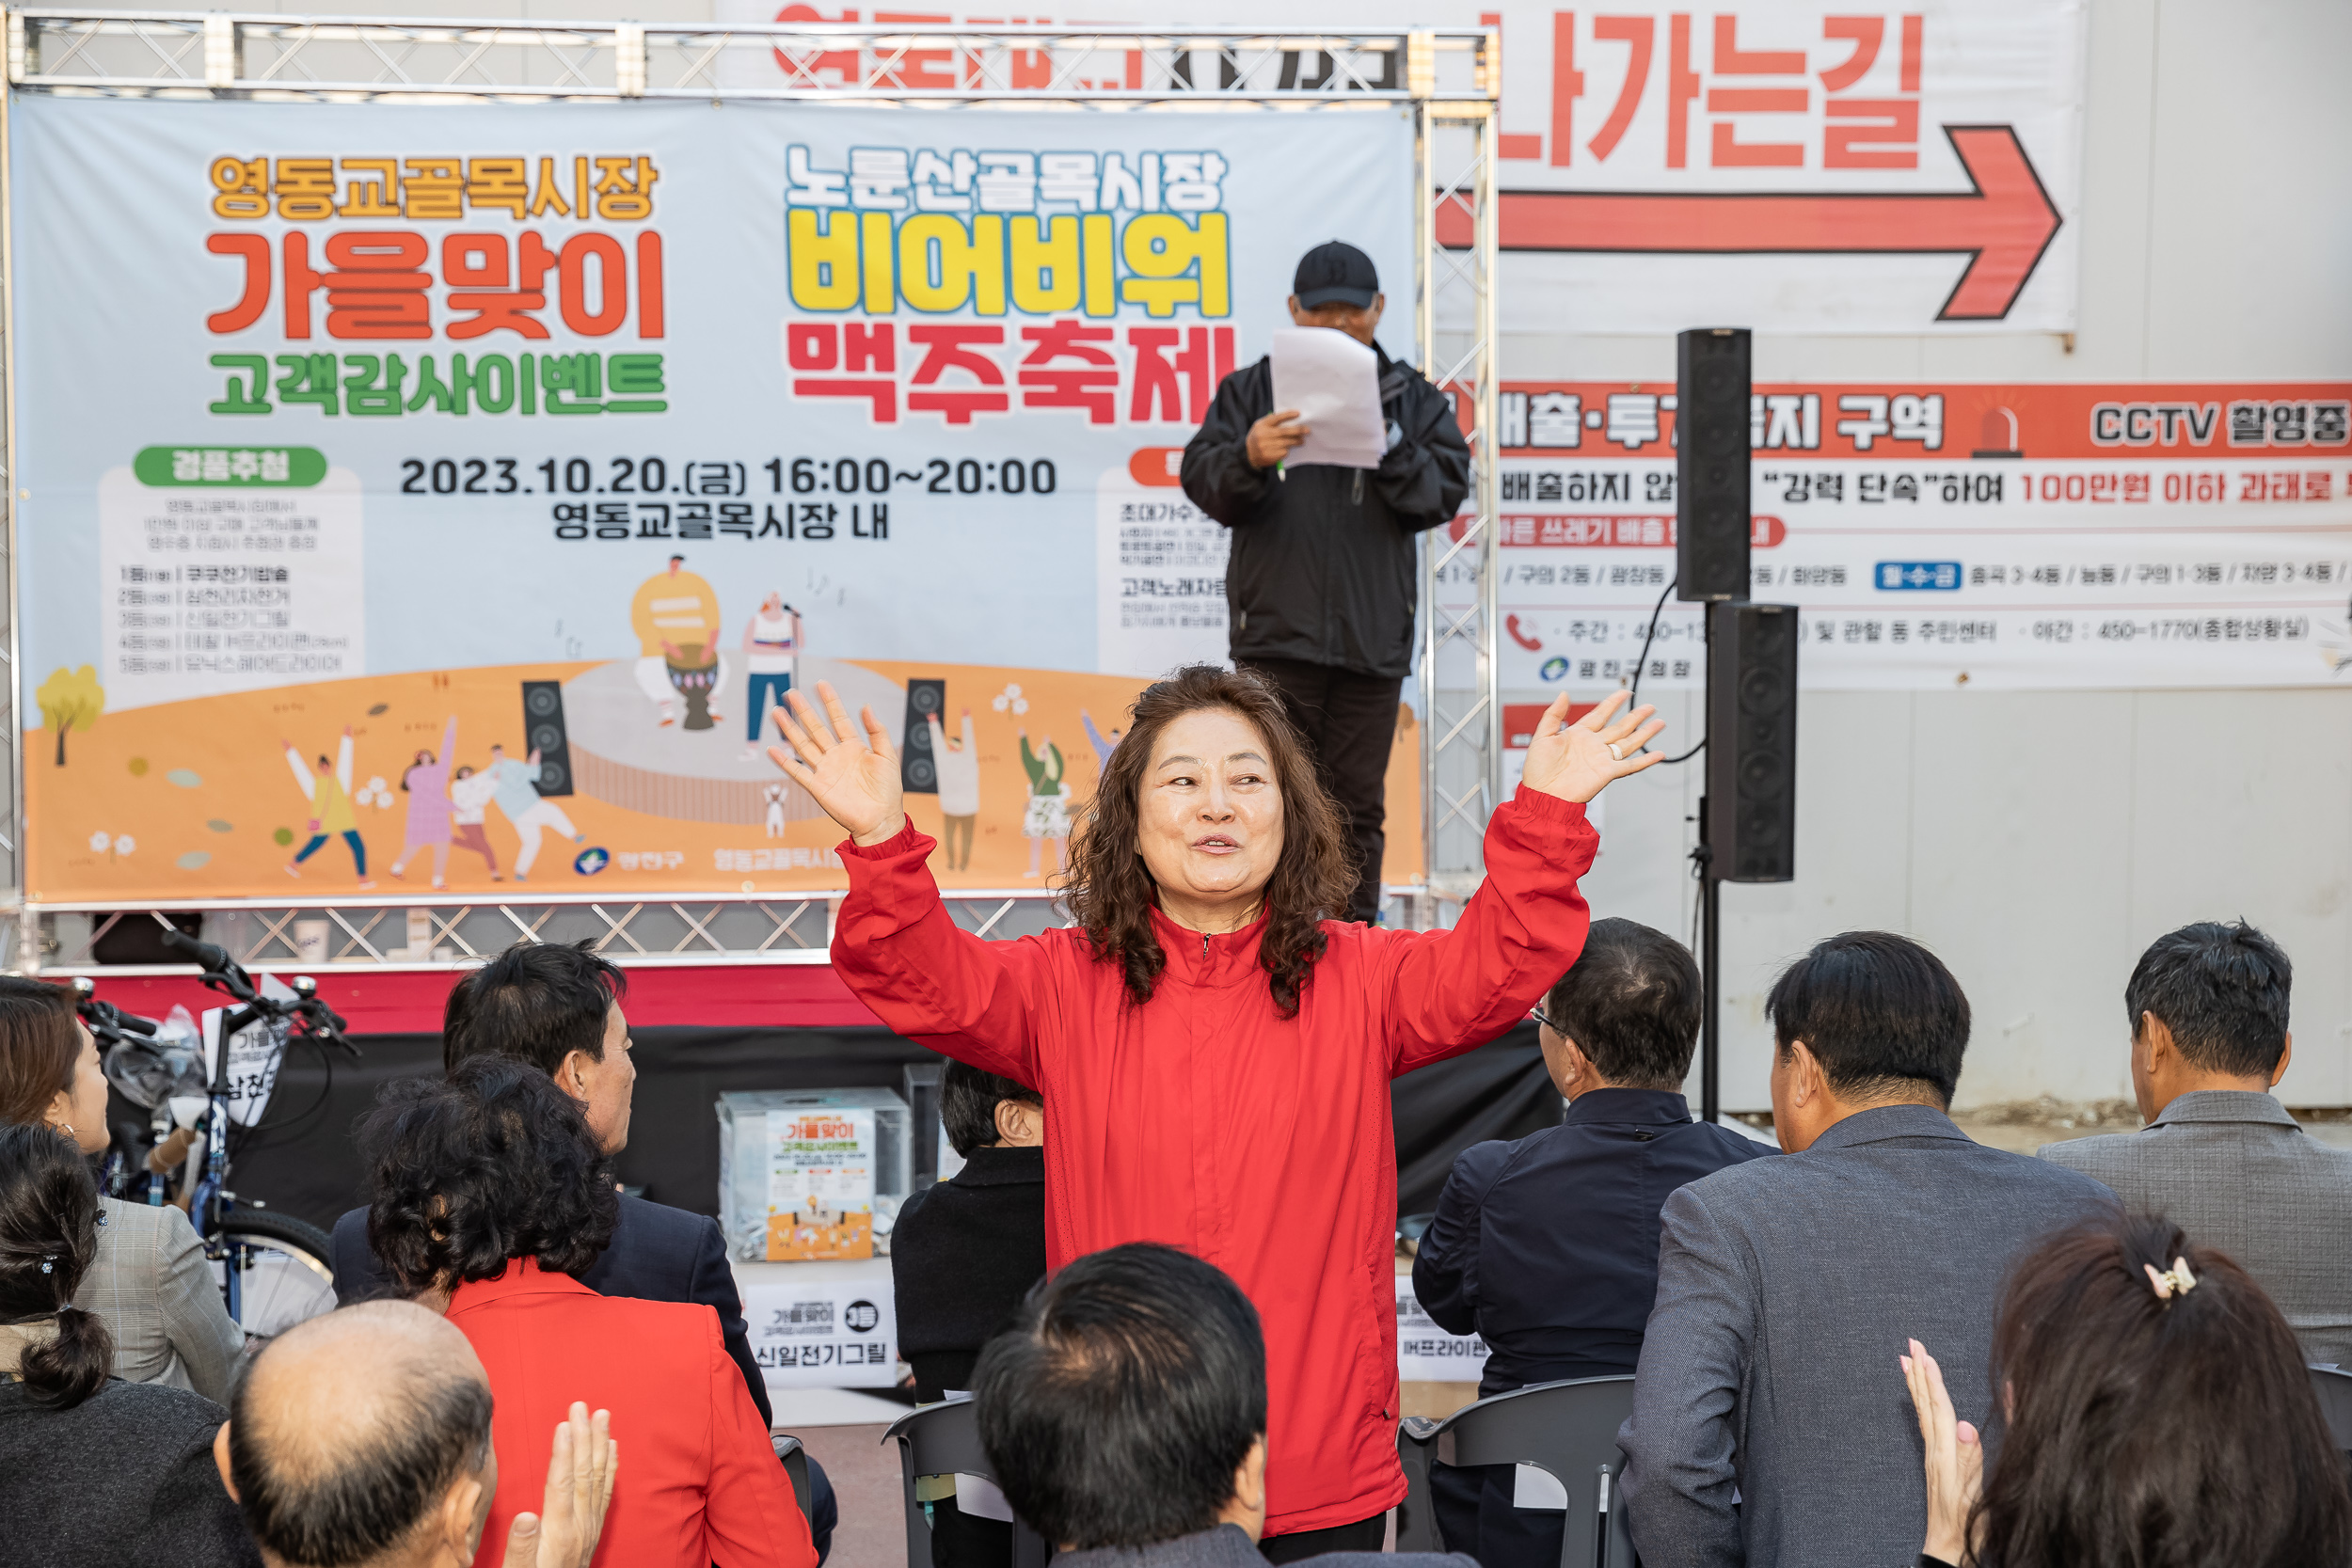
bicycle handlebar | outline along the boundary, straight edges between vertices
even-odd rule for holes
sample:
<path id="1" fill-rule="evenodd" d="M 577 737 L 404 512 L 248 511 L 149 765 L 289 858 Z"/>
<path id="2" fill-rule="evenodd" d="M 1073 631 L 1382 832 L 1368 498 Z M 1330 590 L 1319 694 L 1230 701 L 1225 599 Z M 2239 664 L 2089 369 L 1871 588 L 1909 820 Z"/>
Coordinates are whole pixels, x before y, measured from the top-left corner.
<path id="1" fill-rule="evenodd" d="M 357 1057 L 360 1051 L 343 1036 L 348 1023 L 310 989 L 297 985 L 302 990 L 298 1001 L 283 1002 L 262 996 L 247 973 L 221 947 L 199 941 L 176 929 L 166 929 L 160 938 L 165 946 L 187 954 L 203 969 L 202 983 L 222 991 L 241 1004 L 251 1016 L 299 1019 L 308 1034 L 341 1047 Z"/>

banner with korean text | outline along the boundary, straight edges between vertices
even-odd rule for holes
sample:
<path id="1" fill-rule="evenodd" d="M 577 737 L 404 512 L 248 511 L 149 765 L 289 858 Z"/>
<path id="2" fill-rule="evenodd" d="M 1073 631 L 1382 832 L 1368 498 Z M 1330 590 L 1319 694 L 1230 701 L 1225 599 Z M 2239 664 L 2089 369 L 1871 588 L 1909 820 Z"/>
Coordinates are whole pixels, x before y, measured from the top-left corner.
<path id="1" fill-rule="evenodd" d="M 1396 308 L 1385 344 L 1410 356 L 1413 126 L 1397 103 L 1220 114 L 951 112 L 729 103 L 405 107 L 78 100 L 33 95 L 11 110 L 23 659 L 30 895 L 47 900 L 530 888 L 756 891 L 839 885 L 834 830 L 762 754 L 761 717 L 787 689 L 828 678 L 902 742 L 911 808 L 951 886 L 1044 886 L 1142 679 L 1225 650 L 1224 538 L 1165 483 L 1222 374 L 1263 353 L 1303 251 L 1338 234 L 1372 254 Z M 1412 802 L 1395 806 L 1391 877 L 1413 874 Z M 1298 169 L 1317 170 L 1324 198 L 1295 200 Z"/>
<path id="2" fill-rule="evenodd" d="M 1292 8 L 1270 21 L 1232 6 L 1187 14 L 1185 25 L 1334 27 L 1363 35 L 1429 26 L 1500 29 L 1502 75 L 1497 145 L 1504 329 L 1610 334 L 1732 323 L 1763 331 L 1952 335 L 2070 331 L 2076 326 L 2087 7 L 2082 0 L 1970 0 L 1966 5 L 1862 5 L 1853 0 L 1607 0 L 1570 7 L 1554 0 L 1358 0 L 1344 8 Z M 1129 51 L 1124 70 L 1073 82 L 1073 91 L 1137 89 L 1212 97 L 1236 77 L 1341 101 L 1366 84 L 1401 85 L 1399 52 L 1332 40 L 1242 38 L 1170 58 Z M 747 85 L 845 86 L 863 69 L 914 90 L 953 87 L 963 65 L 944 39 L 894 39 L 865 55 L 831 38 L 789 49 L 739 52 L 734 79 Z M 715 0 L 721 22 L 857 22 L 856 5 Z M 1161 0 L 1092 0 L 1084 24 L 1168 25 Z M 982 24 L 989 7 L 891 14 L 901 24 Z M 1441 212 L 1439 240 L 1467 246 L 1468 217 Z"/>
<path id="3" fill-rule="evenodd" d="M 2233 385 L 1758 385 L 1751 397 L 1753 597 L 1804 608 L 1801 682 L 1815 689 L 2281 687 L 2352 683 L 2352 382 Z M 1645 691 L 1704 684 L 1704 630 L 1699 609 L 1665 595 L 1675 569 L 1676 402 L 1673 390 L 1621 383 L 1513 383 L 1500 395 L 1502 685 L 1518 702 L 1506 727 L 1523 731 L 1550 689 L 1613 686 L 1641 670 Z M 1456 572 L 1440 586 L 1440 599 L 1467 607 L 1473 583 Z"/>

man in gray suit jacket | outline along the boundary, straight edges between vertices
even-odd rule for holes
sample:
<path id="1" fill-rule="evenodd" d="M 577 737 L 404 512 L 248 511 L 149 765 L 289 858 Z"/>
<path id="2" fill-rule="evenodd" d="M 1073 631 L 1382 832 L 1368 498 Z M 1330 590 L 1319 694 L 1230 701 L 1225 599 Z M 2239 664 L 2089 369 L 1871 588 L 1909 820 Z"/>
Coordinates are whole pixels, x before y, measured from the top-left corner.
<path id="1" fill-rule="evenodd" d="M 2227 1252 L 2278 1304 L 2311 1361 L 2352 1366 L 2352 1152 L 2331 1148 L 2306 1134 L 2271 1092 L 2290 1061 L 2289 1004 L 2293 967 L 2284 952 L 2262 931 L 2242 924 L 2193 924 L 2161 938 L 2143 954 L 2127 985 L 2124 1001 L 2132 1028 L 2130 1075 L 2145 1128 L 2137 1132 L 2086 1138 L 2044 1147 L 2041 1158 L 2090 1175 L 2114 1190 L 2132 1212 L 2165 1215 L 2195 1243 Z"/>
<path id="2" fill-rule="evenodd" d="M 1969 1005 L 1950 973 L 1926 949 L 1899 935 L 1864 932 L 1826 939 L 1782 974 L 1767 1001 L 1777 1037 L 1771 1083 L 1776 1133 L 1787 1157 L 1732 1166 L 1677 1190 L 1663 1207 L 1658 1291 L 1638 1366 L 1634 1413 L 1622 1431 L 1629 1518 L 1635 1545 L 1649 1568 L 1882 1568 L 1916 1560 L 1925 1533 L 1925 1498 L 1920 1435 L 1897 1359 L 1912 1336 L 1935 1348 L 1960 1415 L 1982 1427 L 1989 1414 L 1988 1364 L 1995 1297 L 2012 1258 L 2039 1237 L 2111 1212 L 2112 1195 L 2076 1173 L 1974 1144 L 1945 1116 L 1969 1033 Z"/>

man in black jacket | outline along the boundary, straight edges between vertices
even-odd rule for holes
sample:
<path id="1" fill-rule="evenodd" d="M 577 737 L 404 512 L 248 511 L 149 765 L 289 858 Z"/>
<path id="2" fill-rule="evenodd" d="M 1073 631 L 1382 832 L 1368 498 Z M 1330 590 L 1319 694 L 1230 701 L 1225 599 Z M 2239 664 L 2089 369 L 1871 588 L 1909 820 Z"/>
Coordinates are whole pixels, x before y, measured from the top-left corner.
<path id="1" fill-rule="evenodd" d="M 1273 408 L 1269 358 L 1228 375 L 1182 461 L 1183 486 L 1197 507 L 1234 532 L 1226 578 L 1232 657 L 1279 689 L 1289 716 L 1315 753 L 1328 788 L 1348 814 L 1360 878 L 1347 918 L 1369 921 L 1378 916 L 1386 782 L 1403 678 L 1410 672 L 1418 577 L 1414 536 L 1453 518 L 1468 492 L 1469 450 L 1448 398 L 1411 367 L 1391 359 L 1374 340 L 1384 304 L 1372 260 L 1355 247 L 1334 240 L 1312 250 L 1299 262 L 1288 308 L 1296 325 L 1338 329 L 1375 349 L 1389 444 L 1379 466 L 1368 470 L 1324 465 L 1286 467 L 1282 461 L 1309 434 L 1296 410 Z"/>
<path id="2" fill-rule="evenodd" d="M 590 1127 L 609 1153 L 626 1147 L 635 1075 L 628 1022 L 619 1004 L 628 985 L 623 971 L 580 944 L 519 942 L 454 985 L 445 1006 L 443 1042 L 445 1070 L 471 1055 L 495 1053 L 531 1062 L 583 1105 Z M 612 1241 L 580 1280 L 601 1295 L 707 1305 L 717 1312 L 726 1350 L 740 1370 L 763 1421 L 774 1421 L 762 1373 L 750 1349 L 747 1327 L 721 1228 L 713 1218 L 623 1194 Z M 341 1305 L 392 1294 L 393 1285 L 368 1246 L 367 1207 L 342 1214 L 332 1229 L 334 1285 Z M 811 1458 L 811 1527 L 821 1559 L 828 1549 L 835 1507 L 830 1483 Z"/>

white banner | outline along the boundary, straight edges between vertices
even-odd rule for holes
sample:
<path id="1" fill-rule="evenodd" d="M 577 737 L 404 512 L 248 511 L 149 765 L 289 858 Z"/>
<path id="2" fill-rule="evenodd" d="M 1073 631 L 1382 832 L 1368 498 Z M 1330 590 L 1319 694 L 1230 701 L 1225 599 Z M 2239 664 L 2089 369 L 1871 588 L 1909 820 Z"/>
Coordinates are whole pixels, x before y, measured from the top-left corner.
<path id="1" fill-rule="evenodd" d="M 844 1387 L 888 1387 L 898 1383 L 895 1306 L 889 1276 L 880 1273 L 873 1278 L 826 1279 L 749 1286 L 742 1291 L 750 1347 L 770 1388 Z"/>
<path id="2" fill-rule="evenodd" d="M 1401 1380 L 1472 1384 L 1481 1378 L 1489 1351 L 1478 1335 L 1456 1336 L 1438 1325 L 1417 1301 L 1409 1274 L 1398 1274 L 1395 1278 L 1398 1331 L 1399 1375 Z"/>
<path id="3" fill-rule="evenodd" d="M 1673 331 L 1703 318 L 1789 332 L 2071 331 L 2075 324 L 2086 7 L 2078 0 L 1991 0 L 1876 8 L 1840 0 L 1738 0 L 1702 12 L 1678 0 L 1610 0 L 1598 7 L 1367 0 L 1340 11 L 1281 16 L 1282 24 L 1341 26 L 1355 32 L 1500 24 L 1503 76 L 1499 144 L 1506 319 L 1573 332 Z M 1387 57 L 1366 50 L 1340 69 L 1325 51 L 1295 50 L 1270 78 L 1343 99 L 1352 81 L 1391 75 Z M 856 8 L 716 0 L 720 21 L 858 21 Z M 1223 73 L 1211 53 L 1197 50 L 1184 77 L 1150 80 L 1140 55 L 1127 72 L 1084 87 L 1204 90 Z M 1087 8 L 1089 23 L 1164 26 L 1167 8 L 1139 0 L 1104 0 Z M 908 86 L 952 85 L 953 50 L 904 50 Z M 1187 27 L 1263 28 L 1266 18 L 1234 5 L 1186 13 Z M 735 70 L 745 83 L 782 85 L 782 62 L 743 50 Z M 894 21 L 982 24 L 983 18 L 945 11 Z M 1327 177 L 1301 183 L 1300 201 L 1345 188 Z"/>

